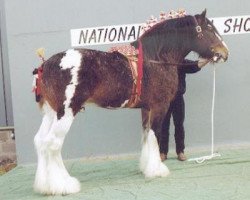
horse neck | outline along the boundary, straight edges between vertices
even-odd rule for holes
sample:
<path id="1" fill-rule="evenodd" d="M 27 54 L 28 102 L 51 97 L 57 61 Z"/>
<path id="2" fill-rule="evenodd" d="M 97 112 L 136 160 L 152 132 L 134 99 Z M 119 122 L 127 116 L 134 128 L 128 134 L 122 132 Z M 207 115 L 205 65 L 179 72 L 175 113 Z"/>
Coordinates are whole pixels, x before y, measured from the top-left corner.
<path id="1" fill-rule="evenodd" d="M 182 63 L 184 59 L 190 51 L 184 50 L 186 51 L 179 49 L 181 50 L 170 50 L 162 54 L 162 56 L 161 60 L 169 63 Z"/>
<path id="2" fill-rule="evenodd" d="M 151 41 L 147 40 L 147 38 L 141 40 L 142 44 L 144 55 L 144 60 L 155 60 L 160 61 L 171 62 L 175 63 L 178 62 L 182 62 L 183 60 L 186 56 L 191 50 L 192 42 L 189 35 L 188 34 L 186 35 L 179 35 L 180 37 L 176 36 L 176 37 L 172 36 L 166 37 L 166 39 L 159 40 L 155 39 L 151 39 Z"/>

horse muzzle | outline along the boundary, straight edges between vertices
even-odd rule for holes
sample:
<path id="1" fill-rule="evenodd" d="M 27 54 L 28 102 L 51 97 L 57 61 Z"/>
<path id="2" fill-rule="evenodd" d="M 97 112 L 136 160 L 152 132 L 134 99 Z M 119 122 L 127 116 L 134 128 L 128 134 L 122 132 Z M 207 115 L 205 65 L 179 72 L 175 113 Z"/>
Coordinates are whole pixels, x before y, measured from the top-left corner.
<path id="1" fill-rule="evenodd" d="M 226 45 L 222 45 L 224 46 L 220 46 L 213 48 L 213 52 L 214 54 L 212 58 L 214 62 L 218 63 L 219 62 L 226 62 L 228 58 L 229 54 L 229 51 Z"/>

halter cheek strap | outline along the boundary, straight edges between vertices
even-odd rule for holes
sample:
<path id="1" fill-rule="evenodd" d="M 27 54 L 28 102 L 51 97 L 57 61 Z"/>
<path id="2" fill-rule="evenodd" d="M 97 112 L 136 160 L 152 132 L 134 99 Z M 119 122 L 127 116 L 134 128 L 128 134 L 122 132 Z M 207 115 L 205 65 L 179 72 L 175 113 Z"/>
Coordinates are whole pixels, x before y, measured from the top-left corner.
<path id="1" fill-rule="evenodd" d="M 196 18 L 194 16 L 195 28 L 197 33 L 197 37 L 200 39 L 202 39 L 203 35 L 201 26 L 199 25 Z"/>
<path id="2" fill-rule="evenodd" d="M 201 26 L 198 25 L 194 28 L 196 28 L 196 31 L 198 35 L 197 35 L 199 39 L 202 39 L 203 35 Z"/>

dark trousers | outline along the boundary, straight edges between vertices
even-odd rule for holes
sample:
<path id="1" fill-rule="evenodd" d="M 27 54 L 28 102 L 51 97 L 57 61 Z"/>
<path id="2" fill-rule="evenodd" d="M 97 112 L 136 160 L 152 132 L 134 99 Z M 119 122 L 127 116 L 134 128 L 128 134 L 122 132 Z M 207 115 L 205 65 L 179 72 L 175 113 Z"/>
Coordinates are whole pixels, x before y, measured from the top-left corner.
<path id="1" fill-rule="evenodd" d="M 168 111 L 164 119 L 162 127 L 162 131 L 160 137 L 160 152 L 163 153 L 167 154 L 169 149 L 169 133 L 170 121 L 171 115 L 173 116 L 173 120 L 175 128 L 175 133 L 176 153 L 179 154 L 180 152 L 184 152 L 185 146 L 184 142 L 185 136 L 184 124 L 185 114 L 185 107 L 184 98 L 182 94 L 177 95 L 175 98 L 171 103 Z"/>

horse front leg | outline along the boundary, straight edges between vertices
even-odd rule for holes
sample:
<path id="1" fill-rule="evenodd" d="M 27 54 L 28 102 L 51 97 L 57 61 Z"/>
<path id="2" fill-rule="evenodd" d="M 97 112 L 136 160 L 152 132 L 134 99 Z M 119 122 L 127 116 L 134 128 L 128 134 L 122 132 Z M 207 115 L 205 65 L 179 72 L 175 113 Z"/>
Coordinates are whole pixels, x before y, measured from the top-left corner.
<path id="1" fill-rule="evenodd" d="M 143 128 L 144 130 L 142 140 L 142 147 L 140 161 L 140 170 L 144 173 L 145 177 L 153 178 L 154 177 L 164 177 L 168 175 L 169 173 L 167 166 L 162 163 L 160 156 L 158 141 L 157 142 L 156 134 L 160 134 L 163 119 L 166 112 L 166 108 L 162 109 L 162 107 L 161 107 L 149 110 L 142 109 L 142 114 Z"/>

